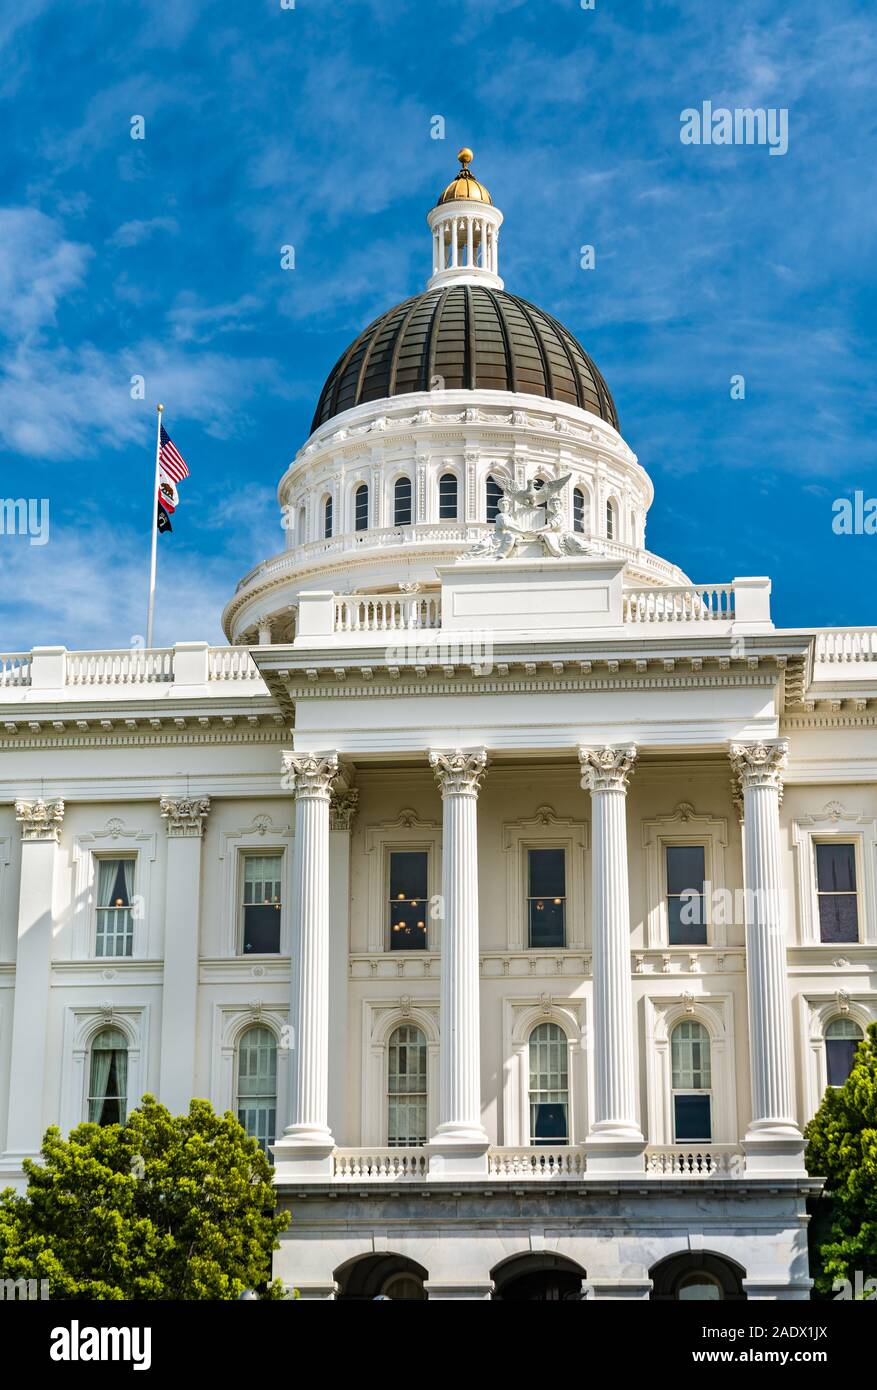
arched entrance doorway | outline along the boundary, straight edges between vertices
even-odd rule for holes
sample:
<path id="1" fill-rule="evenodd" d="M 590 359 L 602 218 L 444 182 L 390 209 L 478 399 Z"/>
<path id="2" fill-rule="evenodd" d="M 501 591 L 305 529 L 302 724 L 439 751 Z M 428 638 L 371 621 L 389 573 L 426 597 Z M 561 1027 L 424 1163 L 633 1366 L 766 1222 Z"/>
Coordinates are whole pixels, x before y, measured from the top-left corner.
<path id="1" fill-rule="evenodd" d="M 653 1282 L 651 1300 L 676 1301 L 724 1301 L 741 1300 L 746 1297 L 742 1282 L 746 1271 L 729 1258 L 708 1252 L 686 1252 L 669 1257 L 655 1265 L 649 1272 Z"/>
<path id="2" fill-rule="evenodd" d="M 337 1269 L 333 1275 L 340 1289 L 335 1297 L 340 1300 L 363 1300 L 386 1299 L 393 1301 L 423 1301 L 428 1297 L 423 1283 L 427 1277 L 427 1271 L 410 1259 L 390 1252 L 377 1255 L 366 1255 L 353 1259 Z"/>
<path id="3" fill-rule="evenodd" d="M 490 1272 L 494 1282 L 494 1299 L 505 1301 L 579 1301 L 583 1296 L 584 1269 L 568 1258 L 547 1252 L 536 1255 L 526 1254 L 507 1260 Z"/>

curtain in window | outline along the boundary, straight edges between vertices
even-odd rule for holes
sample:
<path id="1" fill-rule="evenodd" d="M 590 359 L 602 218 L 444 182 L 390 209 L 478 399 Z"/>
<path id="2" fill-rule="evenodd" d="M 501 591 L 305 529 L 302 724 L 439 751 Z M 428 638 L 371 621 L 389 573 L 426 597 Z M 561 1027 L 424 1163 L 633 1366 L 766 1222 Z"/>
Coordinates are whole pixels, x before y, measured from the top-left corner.
<path id="1" fill-rule="evenodd" d="M 101 1124 L 124 1123 L 126 1117 L 128 1069 L 127 1038 L 118 1028 L 105 1028 L 96 1035 L 92 1044 L 88 1106 L 88 1117 L 90 1121 Z"/>
<path id="2" fill-rule="evenodd" d="M 99 907 L 110 907 L 112 900 L 112 892 L 118 869 L 118 861 L 111 859 L 100 859 L 98 863 L 98 897 L 97 901 Z"/>

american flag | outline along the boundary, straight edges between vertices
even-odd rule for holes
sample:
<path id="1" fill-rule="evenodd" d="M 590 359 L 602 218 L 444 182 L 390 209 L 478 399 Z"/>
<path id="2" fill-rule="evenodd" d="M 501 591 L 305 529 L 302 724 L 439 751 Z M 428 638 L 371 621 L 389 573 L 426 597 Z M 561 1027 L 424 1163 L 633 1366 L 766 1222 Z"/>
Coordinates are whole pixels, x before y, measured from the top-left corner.
<path id="1" fill-rule="evenodd" d="M 189 476 L 189 469 L 173 442 L 162 425 L 160 431 L 160 453 L 159 460 L 161 469 L 176 483 Z"/>

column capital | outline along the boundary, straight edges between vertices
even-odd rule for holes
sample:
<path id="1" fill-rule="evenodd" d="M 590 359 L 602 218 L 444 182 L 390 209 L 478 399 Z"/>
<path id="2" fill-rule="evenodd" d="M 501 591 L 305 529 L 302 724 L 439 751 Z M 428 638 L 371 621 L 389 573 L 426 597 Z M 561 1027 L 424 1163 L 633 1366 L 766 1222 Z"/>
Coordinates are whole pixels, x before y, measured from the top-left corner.
<path id="1" fill-rule="evenodd" d="M 350 831 L 358 810 L 359 792 L 357 788 L 332 788 L 330 794 L 329 812 L 330 816 L 330 830 L 337 831 Z"/>
<path id="2" fill-rule="evenodd" d="M 728 752 L 734 774 L 743 790 L 762 787 L 775 788 L 781 795 L 783 787 L 782 775 L 787 765 L 789 745 L 787 739 L 765 743 L 760 741 L 744 744 L 732 744 Z"/>
<path id="3" fill-rule="evenodd" d="M 459 795 L 477 797 L 487 766 L 487 755 L 485 750 L 457 750 L 445 752 L 433 750 L 429 751 L 429 763 L 434 772 L 443 797 Z"/>
<path id="4" fill-rule="evenodd" d="M 162 797 L 160 801 L 160 814 L 165 821 L 168 838 L 202 838 L 210 808 L 210 797 L 184 797 L 178 798 Z"/>
<path id="5" fill-rule="evenodd" d="M 46 800 L 39 798 L 32 800 L 15 800 L 15 816 L 21 827 L 22 841 L 52 841 L 59 843 L 65 808 L 64 800 L 59 798 Z"/>
<path id="6" fill-rule="evenodd" d="M 608 746 L 597 748 L 578 747 L 581 772 L 581 784 L 584 789 L 592 792 L 619 791 L 626 794 L 630 776 L 633 770 L 637 754 L 635 744 L 617 748 Z"/>
<path id="7" fill-rule="evenodd" d="M 299 753 L 285 750 L 282 754 L 282 766 L 284 777 L 284 785 L 298 798 L 304 798 L 329 801 L 332 784 L 339 772 L 339 760 L 336 752 L 316 753 Z"/>

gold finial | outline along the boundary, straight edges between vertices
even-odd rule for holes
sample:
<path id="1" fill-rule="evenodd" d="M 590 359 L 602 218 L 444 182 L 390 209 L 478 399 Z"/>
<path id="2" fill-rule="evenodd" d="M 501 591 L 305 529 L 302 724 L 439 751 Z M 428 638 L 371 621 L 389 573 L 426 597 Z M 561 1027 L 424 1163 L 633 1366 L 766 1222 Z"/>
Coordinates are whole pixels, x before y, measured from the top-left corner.
<path id="1" fill-rule="evenodd" d="M 162 413 L 164 409 L 164 405 L 162 403 L 158 403 L 157 406 L 157 412 Z"/>
<path id="2" fill-rule="evenodd" d="M 467 147 L 463 147 L 458 153 L 458 158 L 462 167 L 465 169 L 472 161 L 474 157 L 473 151 Z"/>

